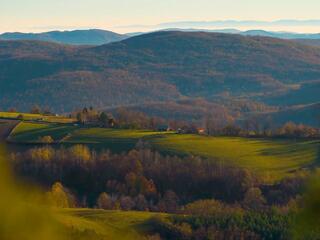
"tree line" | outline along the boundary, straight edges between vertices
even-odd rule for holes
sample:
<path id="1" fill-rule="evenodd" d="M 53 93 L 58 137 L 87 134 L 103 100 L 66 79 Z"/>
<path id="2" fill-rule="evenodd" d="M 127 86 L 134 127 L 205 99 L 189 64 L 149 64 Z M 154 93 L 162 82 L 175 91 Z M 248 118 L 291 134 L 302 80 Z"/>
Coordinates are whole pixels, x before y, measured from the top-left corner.
<path id="1" fill-rule="evenodd" d="M 204 159 L 199 157 L 189 156 L 183 157 L 163 155 L 142 146 L 127 153 L 114 154 L 109 151 L 96 152 L 83 145 L 76 145 L 68 148 L 60 147 L 55 149 L 49 146 L 37 147 L 30 149 L 25 152 L 11 154 L 11 161 L 14 165 L 15 171 L 21 176 L 28 177 L 41 183 L 45 186 L 51 186 L 58 182 L 70 190 L 76 200 L 75 205 L 86 207 L 103 206 L 108 209 L 143 210 L 166 212 L 178 212 L 181 207 L 191 202 L 203 199 L 215 199 L 230 204 L 240 203 L 256 208 L 262 208 L 272 204 L 285 205 L 293 198 L 302 192 L 304 177 L 291 178 L 274 185 L 264 185 L 260 179 L 248 170 L 229 167 L 215 159 Z"/>
<path id="2" fill-rule="evenodd" d="M 130 110 L 125 108 L 119 108 L 112 113 L 107 113 L 103 111 L 99 111 L 91 107 L 89 108 L 85 108 L 81 111 L 74 112 L 72 116 L 77 118 L 79 123 L 89 126 L 111 127 L 129 129 L 169 130 L 177 131 L 178 133 L 195 134 L 203 134 L 211 136 L 228 136 L 251 137 L 262 137 L 285 138 L 320 138 L 320 132 L 319 128 L 309 126 L 302 124 L 297 124 L 292 122 L 288 122 L 277 128 L 273 123 L 271 118 L 267 118 L 263 120 L 256 117 L 250 117 L 241 122 L 235 122 L 235 119 L 225 111 L 216 111 L 215 114 L 208 113 L 201 123 L 187 120 L 183 121 L 179 120 L 168 120 L 158 117 L 151 117 L 142 112 Z"/>

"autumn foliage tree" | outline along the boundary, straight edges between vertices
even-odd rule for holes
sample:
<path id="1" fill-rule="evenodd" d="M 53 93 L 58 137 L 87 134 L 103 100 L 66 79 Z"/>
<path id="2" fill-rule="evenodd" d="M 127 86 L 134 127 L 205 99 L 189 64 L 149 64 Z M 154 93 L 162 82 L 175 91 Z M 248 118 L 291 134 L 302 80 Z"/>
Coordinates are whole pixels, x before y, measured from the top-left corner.
<path id="1" fill-rule="evenodd" d="M 113 203 L 111 197 L 106 193 L 104 192 L 100 194 L 97 200 L 97 207 L 101 209 L 112 209 L 113 207 Z"/>
<path id="2" fill-rule="evenodd" d="M 66 208 L 75 207 L 75 200 L 72 194 L 69 193 L 67 189 L 65 189 L 61 183 L 58 182 L 54 184 L 53 185 L 51 189 L 52 190 L 47 193 L 47 197 L 48 199 L 50 204 L 55 207 L 62 208 Z"/>

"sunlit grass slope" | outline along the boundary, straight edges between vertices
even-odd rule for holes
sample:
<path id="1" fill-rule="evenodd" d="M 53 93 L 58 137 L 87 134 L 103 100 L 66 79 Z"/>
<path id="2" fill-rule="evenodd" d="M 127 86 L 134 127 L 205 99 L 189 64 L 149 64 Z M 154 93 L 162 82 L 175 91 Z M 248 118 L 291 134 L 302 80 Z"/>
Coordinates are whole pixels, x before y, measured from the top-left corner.
<path id="1" fill-rule="evenodd" d="M 65 124 L 45 123 L 20 122 L 12 131 L 9 137 L 8 136 L 8 140 L 12 142 L 23 143 L 38 143 L 40 138 L 46 136 L 50 136 L 52 137 L 54 141 L 58 142 L 60 141 L 69 134 L 77 128 L 77 127 L 70 125 Z"/>
<path id="2" fill-rule="evenodd" d="M 42 116 L 39 114 L 23 113 L 7 112 L 0 112 L 0 118 L 3 118 L 14 119 L 18 118 L 19 115 L 22 115 L 25 120 L 33 120 L 38 119 Z"/>
<path id="3" fill-rule="evenodd" d="M 143 240 L 150 233 L 150 228 L 148 225 L 148 220 L 156 216 L 166 217 L 167 215 L 157 213 L 141 212 L 108 211 L 88 209 L 69 209 L 65 210 L 57 210 L 57 219 L 65 226 L 68 234 L 72 240 L 81 239 L 91 240 L 95 239 L 116 240 Z"/>
<path id="4" fill-rule="evenodd" d="M 51 116 L 40 114 L 22 113 L 4 112 L 0 112 L 0 118 L 11 119 L 16 119 L 20 117 L 18 116 L 22 116 L 22 119 L 25 120 L 31 121 L 34 120 L 40 120 L 45 122 L 60 123 L 71 123 L 76 121 L 75 119 L 69 118 L 62 116 Z"/>
<path id="5" fill-rule="evenodd" d="M 74 143 L 91 144 L 100 145 L 100 147 L 110 148 L 113 151 L 119 152 L 120 151 L 126 151 L 134 148 L 140 139 L 144 139 L 160 135 L 167 134 L 163 132 L 158 132 L 146 130 L 141 130 L 119 129 L 111 129 L 91 128 L 86 129 L 79 129 L 74 132 L 64 139 L 63 143 Z"/>
<path id="6" fill-rule="evenodd" d="M 301 141 L 287 140 L 265 139 L 242 138 L 222 137 L 209 137 L 196 135 L 180 134 L 147 131 L 131 130 L 107 129 L 91 128 L 93 129 L 82 129 L 75 131 L 67 138 L 65 142 L 74 143 L 83 143 L 100 144 L 114 151 L 125 150 L 129 150 L 133 148 L 139 139 L 152 144 L 150 145 L 162 152 L 180 155 L 186 155 L 190 154 L 210 158 L 232 166 L 247 168 L 256 172 L 266 180 L 272 181 L 283 177 L 316 163 L 320 158 L 320 143 L 317 141 Z"/>
<path id="7" fill-rule="evenodd" d="M 229 165 L 251 169 L 263 175 L 265 179 L 276 179 L 288 174 L 309 166 L 316 163 L 320 158 L 320 145 L 319 141 L 303 141 L 264 139 L 256 139 L 233 137 L 209 137 L 193 135 L 176 135 L 167 135 L 152 139 L 153 145 L 160 150 L 178 154 L 190 154 L 217 159 L 223 163 Z"/>
<path id="8" fill-rule="evenodd" d="M 85 129 L 81 129 L 77 131 L 74 132 L 66 141 L 70 142 L 85 143 L 99 143 L 99 144 L 107 142 L 111 139 L 114 140 L 121 140 L 125 141 L 130 140 L 136 140 L 144 138 L 148 136 L 163 134 L 163 132 L 158 132 L 146 130 L 114 129 L 92 128 L 89 128 Z"/>
<path id="9" fill-rule="evenodd" d="M 81 128 L 68 125 L 25 123 L 20 123 L 12 132 L 9 139 L 17 142 L 36 143 L 40 137 L 50 135 L 57 141 L 67 144 L 88 144 L 96 147 L 108 149 L 114 152 L 126 151 L 135 147 L 139 140 L 149 143 L 153 147 L 161 152 L 182 155 L 193 155 L 211 158 L 215 161 L 232 166 L 244 168 L 255 171 L 266 180 L 273 181 L 317 163 L 320 158 L 320 145 L 319 141 L 302 141 L 271 139 L 262 139 L 231 137 L 210 137 L 195 135 L 148 131 L 144 130 L 132 130 L 89 128 Z"/>

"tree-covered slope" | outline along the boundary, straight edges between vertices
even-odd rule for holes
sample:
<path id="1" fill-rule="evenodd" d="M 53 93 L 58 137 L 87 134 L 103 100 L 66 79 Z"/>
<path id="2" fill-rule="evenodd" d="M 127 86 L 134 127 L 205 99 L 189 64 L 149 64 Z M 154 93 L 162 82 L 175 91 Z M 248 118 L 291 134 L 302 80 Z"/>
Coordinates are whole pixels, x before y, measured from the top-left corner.
<path id="1" fill-rule="evenodd" d="M 128 36 L 120 34 L 115 33 L 110 31 L 95 29 L 91 29 L 87 30 L 62 31 L 53 31 L 41 33 L 19 33 L 21 32 L 5 33 L 0 35 L 0 40 L 36 40 L 41 41 L 54 42 L 63 44 L 80 45 L 99 45 L 106 44 L 112 42 L 120 41 L 128 37 Z"/>
<path id="2" fill-rule="evenodd" d="M 240 96 L 251 97 L 271 94 L 275 96 L 294 90 L 296 86 L 320 79 L 320 49 L 306 46 L 284 40 L 260 37 L 249 37 L 216 33 L 186 32 L 157 32 L 131 38 L 126 40 L 97 47 L 76 47 L 33 41 L 0 41 L 0 108 L 6 108 L 14 106 L 22 110 L 26 110 L 35 103 L 52 108 L 57 111 L 67 111 L 87 105 L 93 105 L 99 107 L 106 107 L 133 104 L 139 104 L 151 101 L 160 101 L 177 100 L 184 96 L 211 98 L 220 94 L 228 94 L 232 96 Z"/>

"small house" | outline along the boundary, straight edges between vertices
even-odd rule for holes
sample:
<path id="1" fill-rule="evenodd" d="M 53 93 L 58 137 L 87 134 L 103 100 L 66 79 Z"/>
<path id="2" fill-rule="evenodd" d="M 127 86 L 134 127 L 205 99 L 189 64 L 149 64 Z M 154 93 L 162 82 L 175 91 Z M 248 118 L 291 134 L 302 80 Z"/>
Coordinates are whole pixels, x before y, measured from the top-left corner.
<path id="1" fill-rule="evenodd" d="M 198 129 L 197 128 L 198 134 L 203 135 L 206 133 L 205 129 L 203 128 L 199 128 Z"/>

